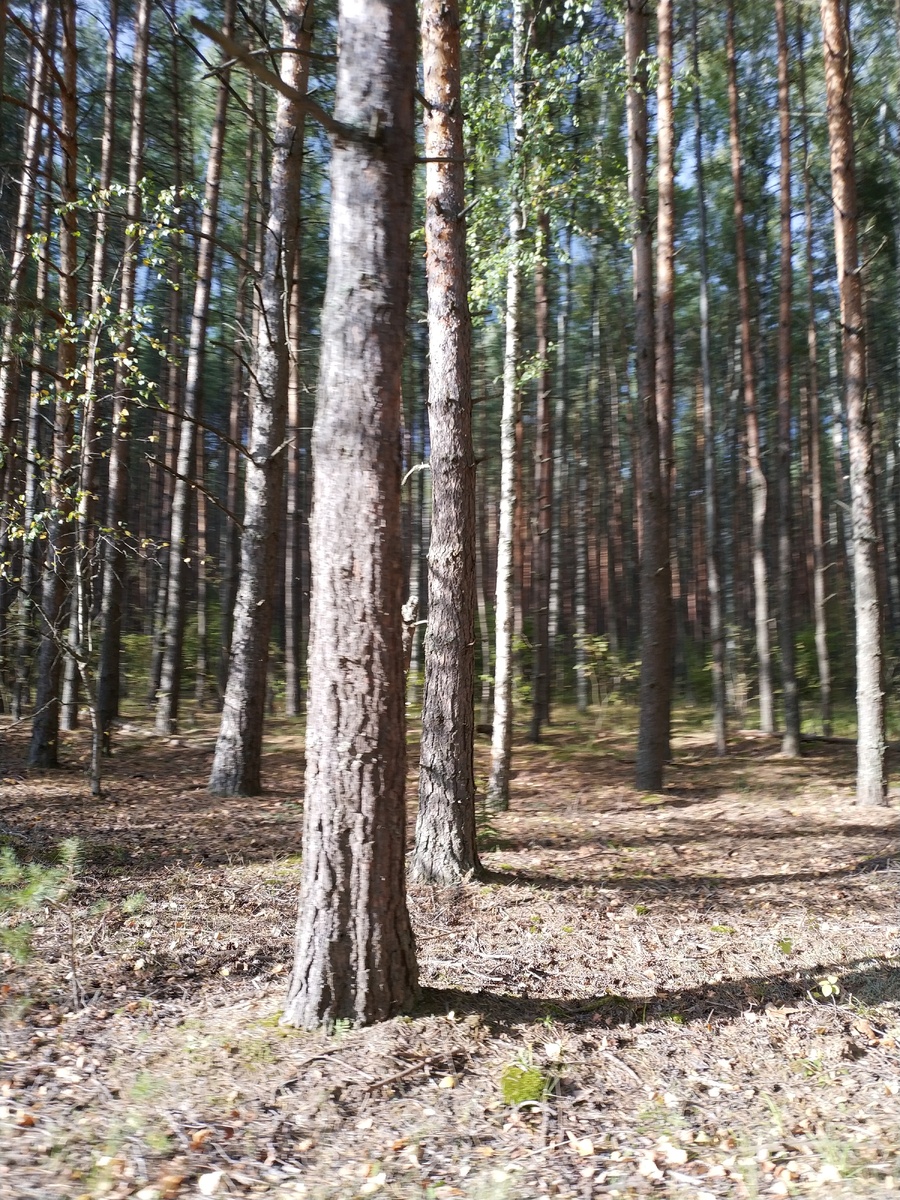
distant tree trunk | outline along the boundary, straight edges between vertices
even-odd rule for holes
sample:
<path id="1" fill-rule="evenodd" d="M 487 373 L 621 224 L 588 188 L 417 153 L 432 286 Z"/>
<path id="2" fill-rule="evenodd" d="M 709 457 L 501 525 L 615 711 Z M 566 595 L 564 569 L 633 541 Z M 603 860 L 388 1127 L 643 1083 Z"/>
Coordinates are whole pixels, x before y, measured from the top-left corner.
<path id="1" fill-rule="evenodd" d="M 817 338 L 813 243 L 812 192 L 809 164 L 809 146 L 802 16 L 802 9 L 797 9 L 797 43 L 803 148 L 804 214 L 808 317 L 807 330 L 810 483 L 812 518 L 814 622 L 823 735 L 831 736 L 831 671 L 827 635 L 827 610 L 826 567 L 821 452 L 821 427 L 817 356 Z"/>
<path id="2" fill-rule="evenodd" d="M 633 246 L 637 403 L 636 407 L 641 473 L 641 654 L 640 709 L 635 785 L 641 790 L 658 792 L 662 789 L 664 764 L 667 759 L 671 686 L 671 571 L 666 500 L 660 462 L 660 447 L 656 397 L 652 241 L 648 200 L 647 156 L 648 138 L 647 87 L 648 0 L 627 0 L 625 31 L 629 83 L 627 95 L 629 192 L 633 225 Z"/>
<path id="3" fill-rule="evenodd" d="M 734 194 L 734 214 L 741 339 L 741 357 L 752 507 L 752 552 L 759 689 L 760 730 L 767 734 L 775 733 L 769 624 L 767 571 L 765 557 L 765 522 L 767 498 L 767 486 L 760 459 L 760 443 L 751 324 L 751 306 L 744 222 L 744 207 L 735 34 L 734 0 L 728 0 L 726 45 L 728 64 L 731 168 Z"/>
<path id="4" fill-rule="evenodd" d="M 476 467 L 477 504 L 476 509 L 476 582 L 477 608 L 481 654 L 481 689 L 479 715 L 479 722 L 483 727 L 491 724 L 492 699 L 491 648 L 490 626 L 488 614 L 489 602 L 486 562 L 488 531 L 487 513 L 489 493 L 483 468 Z"/>
<path id="5" fill-rule="evenodd" d="M 158 733 L 171 733 L 177 730 L 186 606 L 186 557 L 190 510 L 191 476 L 194 468 L 196 424 L 199 409 L 212 277 L 225 130 L 230 84 L 230 70 L 226 67 L 221 70 L 209 149 L 194 298 L 187 356 L 187 372 L 184 391 L 176 470 L 173 491 L 164 641 L 156 715 L 156 728 Z M 233 33 L 235 0 L 224 0 L 223 29 L 229 38 Z"/>
<path id="6" fill-rule="evenodd" d="M 99 722 L 106 753 L 110 753 L 112 724 L 118 715 L 122 612 L 122 604 L 127 566 L 125 542 L 127 519 L 130 431 L 126 371 L 123 360 L 117 357 L 113 389 L 113 406 L 109 468 L 109 480 L 101 608 L 100 659 L 97 688 Z M 143 171 L 144 140 L 150 24 L 150 0 L 140 0 L 135 16 L 132 112 L 127 209 L 128 228 L 122 264 L 119 314 L 128 324 L 134 307 L 136 279 L 141 237 L 139 229 L 142 207 L 140 184 Z M 130 339 L 126 339 L 126 352 L 129 348 Z"/>
<path id="7" fill-rule="evenodd" d="M 474 760 L 475 558 L 475 460 L 472 437 L 471 328 L 467 294 L 464 155 L 460 73 L 460 28 L 458 0 L 423 0 L 421 22 L 425 114 L 426 204 L 426 265 L 428 289 L 430 458 L 433 496 L 428 581 L 429 595 L 416 840 L 410 870 L 412 880 L 443 885 L 459 882 L 479 869 L 476 841 Z"/>
<path id="8" fill-rule="evenodd" d="M 405 803 L 406 747 L 401 615 L 403 583 L 400 508 L 401 460 L 401 379 L 410 258 L 417 14 L 412 0 L 340 0 L 338 15 L 339 62 L 337 69 L 335 118 L 355 133 L 334 138 L 331 177 L 332 215 L 317 408 L 313 438 L 314 492 L 310 536 L 313 589 L 310 617 L 309 700 L 302 879 L 293 971 L 283 1021 L 308 1029 L 344 1018 L 366 1024 L 393 1016 L 413 1003 L 418 993 L 416 957 L 405 892 Z"/>
<path id="9" fill-rule="evenodd" d="M 885 767 L 885 713 L 881 608 L 879 593 L 872 407 L 866 385 L 865 318 L 858 244 L 858 213 L 853 122 L 851 50 L 848 25 L 839 0 L 821 0 L 820 8 L 823 37 L 836 256 L 840 293 L 844 380 L 850 453 L 850 481 L 854 552 L 857 694 L 857 801 L 868 806 L 887 803 L 887 779 Z"/>
<path id="10" fill-rule="evenodd" d="M 540 741 L 541 727 L 550 720 L 550 644 L 549 637 L 553 496 L 553 416 L 551 404 L 551 376 L 549 341 L 549 305 L 548 282 L 550 242 L 550 216 L 545 212 L 538 217 L 536 274 L 535 278 L 535 326 L 539 372 L 535 427 L 534 528 L 532 556 L 533 670 L 530 740 Z"/>
<path id="11" fill-rule="evenodd" d="M 658 181 L 655 383 L 662 492 L 670 560 L 670 591 L 666 600 L 669 610 L 669 670 L 674 682 L 675 658 L 678 644 L 671 584 L 677 581 L 677 548 L 670 534 L 675 466 L 673 431 L 675 371 L 675 142 L 673 87 L 673 0 L 657 0 L 657 59 L 658 65 L 657 110 Z M 671 757 L 670 736 L 671 707 L 667 705 L 666 758 Z"/>
<path id="12" fill-rule="evenodd" d="M 228 680 L 209 787 L 217 795 L 253 795 L 261 791 L 261 755 L 266 699 L 269 644 L 276 590 L 288 399 L 288 364 L 286 314 L 298 224 L 303 125 L 300 106 L 279 93 L 275 121 L 270 178 L 270 199 L 265 236 L 263 268 L 258 285 L 259 332 L 254 359 L 254 374 L 257 385 L 253 395 L 246 466 L 240 576 L 236 602 Z M 283 6 L 281 78 L 298 94 L 306 92 L 311 32 L 305 27 L 311 0 L 289 0 Z"/>
<path id="13" fill-rule="evenodd" d="M 197 651 L 196 655 L 194 700 L 197 709 L 202 710 L 206 702 L 207 680 L 209 671 L 208 632 L 209 579 L 208 574 L 208 501 L 203 487 L 206 476 L 206 452 L 203 429 L 198 428 L 194 477 L 199 485 L 196 496 L 196 629 Z"/>
<path id="14" fill-rule="evenodd" d="M 792 380 L 791 337 L 792 275 L 790 105 L 789 63 L 785 0 L 775 0 L 775 8 L 778 48 L 778 91 L 780 166 L 780 260 L 778 369 L 778 558 L 779 630 L 784 716 L 782 753 L 793 758 L 800 755 L 800 707 L 795 665 L 793 604 L 794 575 L 793 570 L 791 464 Z"/>
<path id="15" fill-rule="evenodd" d="M 288 410 L 286 458 L 286 527 L 284 577 L 285 599 L 285 715 L 298 717 L 302 710 L 302 579 L 301 522 L 304 516 L 302 459 L 303 413 L 300 360 L 300 345 L 302 333 L 302 291 L 300 241 L 299 224 L 293 238 L 294 248 L 291 266 L 288 301 Z"/>
<path id="16" fill-rule="evenodd" d="M 700 278 L 700 297 L 699 301 L 704 451 L 704 514 L 705 520 L 707 587 L 709 600 L 712 661 L 713 721 L 716 753 L 723 757 L 727 752 L 726 694 L 725 681 L 725 643 L 720 566 L 715 443 L 715 421 L 712 393 L 708 291 L 707 218 L 704 179 L 697 0 L 692 0 L 692 37 L 694 80 L 693 94 L 695 137 L 695 166 L 699 227 Z"/>
<path id="17" fill-rule="evenodd" d="M 562 602 L 562 509 L 567 490 L 565 483 L 567 463 L 566 446 L 567 423 L 566 418 L 569 384 L 569 354 L 568 345 L 572 306 L 572 230 L 567 228 L 565 233 L 566 241 L 562 285 L 563 293 L 558 312 L 557 327 L 557 363 L 558 385 L 553 418 L 553 457 L 550 584 L 548 628 L 548 642 L 554 683 L 558 682 L 560 672 L 556 669 L 561 624 Z"/>
<path id="18" fill-rule="evenodd" d="M 38 659 L 37 686 L 28 762 L 31 767 L 52 768 L 58 766 L 59 688 L 62 660 L 62 635 L 61 624 L 72 539 L 70 480 L 74 418 L 72 392 L 76 353 L 73 328 L 60 337 L 57 359 L 56 399 L 49 497 L 51 514 L 47 537 L 40 603 L 42 630 Z M 59 225 L 59 307 L 63 318 L 73 323 L 77 320 L 78 265 L 77 224 L 77 57 L 75 0 L 60 0 L 59 11 L 62 28 L 62 52 L 61 73 L 58 81 L 60 100 L 61 198 L 65 207 Z"/>
<path id="19" fill-rule="evenodd" d="M 503 391 L 500 437 L 501 469 L 495 612 L 495 671 L 491 763 L 486 800 L 488 807 L 494 810 L 508 810 L 513 724 L 515 591 L 514 582 L 514 527 L 517 499 L 516 478 L 517 474 L 516 429 L 518 418 L 518 372 L 520 349 L 521 244 L 524 220 L 520 157 L 525 129 L 525 0 L 513 0 L 513 64 L 515 140 L 511 165 L 512 193 L 510 205 L 506 301 Z"/>

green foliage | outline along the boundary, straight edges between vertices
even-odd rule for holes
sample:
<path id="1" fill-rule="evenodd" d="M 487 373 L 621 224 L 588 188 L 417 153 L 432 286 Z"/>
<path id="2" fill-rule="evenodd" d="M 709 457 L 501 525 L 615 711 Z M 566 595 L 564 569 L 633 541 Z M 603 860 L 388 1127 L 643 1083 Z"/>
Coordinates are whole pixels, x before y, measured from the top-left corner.
<path id="1" fill-rule="evenodd" d="M 535 1064 L 513 1063 L 504 1068 L 500 1078 L 502 1096 L 505 1103 L 511 1106 L 529 1103 L 540 1104 L 545 1098 L 549 1090 L 551 1081 Z"/>
<path id="2" fill-rule="evenodd" d="M 62 842 L 58 850 L 59 863 L 49 866 L 34 862 L 21 864 L 10 846 L 3 846 L 0 853 L 0 946 L 18 962 L 24 963 L 31 957 L 33 925 L 28 916 L 43 908 L 61 904 L 71 895 L 76 886 L 76 878 L 80 869 L 81 849 L 79 839 L 71 838 Z"/>
<path id="3" fill-rule="evenodd" d="M 600 710 L 600 722 L 604 718 L 607 708 L 621 704 L 630 697 L 640 673 L 640 662 L 628 660 L 623 654 L 612 652 L 606 636 L 585 636 L 581 642 L 584 655 L 584 665 L 580 668 L 589 681 L 593 705 Z"/>

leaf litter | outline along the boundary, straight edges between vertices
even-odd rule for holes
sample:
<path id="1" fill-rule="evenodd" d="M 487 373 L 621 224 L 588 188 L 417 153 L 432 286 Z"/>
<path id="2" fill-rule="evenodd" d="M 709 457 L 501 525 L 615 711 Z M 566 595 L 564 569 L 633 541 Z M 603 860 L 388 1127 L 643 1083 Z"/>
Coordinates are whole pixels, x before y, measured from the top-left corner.
<path id="1" fill-rule="evenodd" d="M 302 740 L 289 722 L 271 722 L 264 796 L 222 801 L 204 790 L 216 731 L 202 715 L 195 729 L 163 744 L 133 724 L 109 767 L 106 798 L 90 799 L 77 763 L 87 739 L 72 736 L 65 750 L 72 769 L 51 773 L 24 771 L 24 734 L 6 733 L 0 753 L 0 835 L 21 857 L 47 858 L 64 837 L 81 837 L 85 861 L 72 905 L 82 1010 L 72 1011 L 68 923 L 50 908 L 34 923 L 34 957 L 24 966 L 3 958 L 0 1102 L 0 1199 L 83 1200 L 106 1196 L 158 1200 L 200 1196 L 447 1198 L 636 1197 L 886 1196 L 900 1189 L 900 811 L 852 805 L 853 748 L 839 743 L 808 742 L 801 763 L 782 759 L 773 740 L 736 736 L 728 759 L 718 762 L 706 737 L 682 728 L 668 787 L 656 797 L 632 789 L 629 737 L 612 729 L 597 739 L 573 722 L 552 728 L 541 746 L 517 745 L 512 810 L 482 823 L 483 878 L 449 889 L 410 888 L 424 994 L 417 1012 L 373 1028 L 303 1034 L 278 1024 L 291 958 L 302 821 Z M 477 767 L 487 770 L 487 744 L 481 741 Z"/>

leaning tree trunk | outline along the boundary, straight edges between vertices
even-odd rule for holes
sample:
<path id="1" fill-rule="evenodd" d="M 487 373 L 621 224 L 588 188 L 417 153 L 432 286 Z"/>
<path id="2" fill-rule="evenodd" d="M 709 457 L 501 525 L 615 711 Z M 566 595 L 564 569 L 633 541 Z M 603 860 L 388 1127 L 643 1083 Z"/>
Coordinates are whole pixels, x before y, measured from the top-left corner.
<path id="1" fill-rule="evenodd" d="M 114 380 L 107 514 L 101 605 L 100 656 L 97 689 L 98 718 L 106 753 L 110 752 L 112 722 L 118 716 L 122 604 L 127 564 L 125 545 L 128 491 L 129 407 L 124 359 L 117 356 Z M 119 313 L 127 328 L 132 319 L 140 239 L 141 199 L 150 25 L 150 0 L 140 0 L 135 17 L 133 85 L 126 238 L 122 264 Z M 126 335 L 124 348 L 128 353 L 130 340 Z"/>
<path id="2" fill-rule="evenodd" d="M 401 450 L 401 379 L 410 258 L 417 14 L 412 0 L 341 0 L 338 16 L 339 45 L 331 181 L 332 215 L 317 406 L 313 439 L 314 489 L 310 537 L 313 588 L 310 617 L 309 700 L 302 881 L 293 970 L 284 1021 L 307 1029 L 344 1018 L 363 1023 L 386 1019 L 413 1004 L 418 992 L 416 957 L 405 892 L 405 703 L 402 653 Z"/>
<path id="3" fill-rule="evenodd" d="M 636 407 L 642 491 L 641 518 L 641 646 L 640 709 L 635 785 L 641 790 L 658 792 L 662 789 L 664 765 L 668 754 L 671 683 L 671 580 L 667 506 L 660 460 L 659 430 L 656 401 L 652 239 L 648 199 L 647 146 L 648 142 L 647 86 L 648 0 L 627 0 L 625 32 L 629 82 L 627 95 L 629 192 L 633 225 L 633 246 L 637 403 Z"/>
<path id="4" fill-rule="evenodd" d="M 501 473 L 496 575 L 494 707 L 490 771 L 486 800 L 488 807 L 499 812 L 508 808 L 513 726 L 515 592 L 514 579 L 514 531 L 517 502 L 517 463 L 516 430 L 519 404 L 518 379 L 520 340 L 521 243 L 524 223 L 521 155 L 525 131 L 525 0 L 513 0 L 513 50 L 515 139 L 511 165 L 512 195 L 510 204 L 503 387 L 500 435 Z"/>
<path id="5" fill-rule="evenodd" d="M 77 319 L 78 280 L 77 209 L 77 60 L 75 0 L 62 0 L 60 11 L 62 30 L 62 68 L 58 83 L 60 98 L 61 199 L 65 207 L 59 225 L 59 309 L 65 323 L 59 340 L 51 474 L 49 488 L 50 514 L 40 598 L 41 629 L 35 708 L 28 757 L 29 766 L 51 768 L 58 766 L 59 689 L 62 661 L 62 619 L 72 538 L 70 479 L 74 418 L 72 389 L 76 362 L 75 323 Z"/>
<path id="6" fill-rule="evenodd" d="M 261 753 L 267 689 L 268 650 L 276 593 L 288 399 L 288 357 L 286 335 L 286 315 L 298 223 L 303 131 L 302 113 L 297 101 L 278 95 L 270 177 L 270 199 L 265 232 L 263 268 L 258 284 L 259 331 L 254 360 L 255 389 L 252 402 L 246 466 L 240 572 L 234 619 L 228 679 L 210 779 L 209 790 L 218 795 L 256 795 L 261 789 Z M 309 60 L 311 0 L 290 0 L 283 7 L 281 76 L 286 85 L 299 95 L 305 94 Z"/>
<path id="7" fill-rule="evenodd" d="M 458 882 L 477 870 L 474 762 L 475 557 L 475 460 L 472 436 L 471 327 L 467 296 L 464 154 L 460 78 L 459 0 L 423 0 L 421 25 L 425 100 L 426 212 L 426 260 L 429 330 L 429 415 L 432 512 L 428 580 L 429 595 L 416 840 L 411 866 L 412 880 L 446 885 Z"/>
<path id="8" fill-rule="evenodd" d="M 779 630 L 784 718 L 782 752 L 789 757 L 800 756 L 800 707 L 795 665 L 793 598 L 792 492 L 791 482 L 792 362 L 791 332 L 792 278 L 790 103 L 789 66 L 785 0 L 775 0 L 778 53 L 778 94 L 780 161 L 780 269 L 777 400 L 778 538 L 778 588 Z"/>
<path id="9" fill-rule="evenodd" d="M 877 806 L 887 802 L 887 779 L 885 767 L 885 705 L 883 675 L 883 636 L 879 590 L 872 405 L 866 384 L 865 317 L 858 243 L 858 216 L 852 100 L 851 47 L 840 0 L 820 0 L 823 40 L 836 256 L 840 294 L 845 399 L 847 409 L 854 558 L 857 694 L 857 802 Z"/>
<path id="10" fill-rule="evenodd" d="M 226 66 L 221 71 L 209 148 L 195 287 L 173 493 L 163 649 L 156 712 L 156 729 L 160 734 L 177 731 L 186 609 L 186 564 L 190 511 L 191 480 L 195 457 L 196 422 L 199 412 L 207 325 L 209 310 L 227 110 L 230 88 L 230 71 Z M 235 0 L 225 0 L 223 27 L 226 36 L 231 37 L 235 19 Z"/>
<path id="11" fill-rule="evenodd" d="M 693 96 L 695 141 L 695 162 L 699 231 L 700 287 L 699 306 L 704 449 L 704 510 L 706 545 L 707 584 L 712 655 L 713 727 L 717 755 L 724 756 L 727 751 L 725 664 L 725 637 L 721 580 L 715 445 L 715 423 L 712 393 L 708 291 L 707 218 L 704 179 L 697 0 L 692 0 L 692 45 L 694 76 Z"/>
<path id="12" fill-rule="evenodd" d="M 767 498 L 767 485 L 761 462 L 754 357 L 751 333 L 751 305 L 744 222 L 743 172 L 739 119 L 739 106 L 734 21 L 734 0 L 729 0 L 726 38 L 730 127 L 730 143 L 741 341 L 741 357 L 751 497 L 752 556 L 755 610 L 756 645 L 758 662 L 760 730 L 769 735 L 775 732 L 768 606 L 768 587 L 765 554 L 765 525 Z"/>

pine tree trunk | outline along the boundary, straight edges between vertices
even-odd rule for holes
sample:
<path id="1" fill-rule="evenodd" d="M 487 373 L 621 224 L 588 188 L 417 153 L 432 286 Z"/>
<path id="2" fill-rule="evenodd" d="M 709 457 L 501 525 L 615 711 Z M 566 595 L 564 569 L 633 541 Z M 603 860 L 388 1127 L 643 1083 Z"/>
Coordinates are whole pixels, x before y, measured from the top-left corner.
<path id="1" fill-rule="evenodd" d="M 704 468 L 704 509 L 706 544 L 706 561 L 712 665 L 713 723 L 716 752 L 721 757 L 727 753 L 726 691 L 725 682 L 725 642 L 720 565 L 715 442 L 715 417 L 713 408 L 708 294 L 707 217 L 704 178 L 697 0 L 692 0 L 692 41 L 694 76 L 693 98 L 695 135 L 695 166 L 699 227 L 700 283 L 699 312 L 703 408 Z"/>
<path id="2" fill-rule="evenodd" d="M 416 15 L 413 0 L 373 0 L 367 5 L 341 0 L 338 16 L 339 58 L 334 118 L 353 132 L 333 139 L 331 178 L 332 215 L 317 408 L 313 438 L 314 490 L 310 537 L 313 589 L 310 618 L 310 681 L 302 881 L 293 973 L 283 1020 L 306 1029 L 344 1019 L 367 1023 L 391 1017 L 413 1003 L 418 993 L 415 950 L 405 897 L 405 802 L 406 746 L 401 614 L 403 582 L 401 543 L 401 378 L 409 276 L 414 144 L 413 117 L 416 52 Z"/>
<path id="3" fill-rule="evenodd" d="M 540 741 L 541 727 L 550 720 L 550 662 L 549 621 L 551 570 L 553 495 L 553 424 L 551 402 L 551 375 L 549 345 L 549 302 L 548 287 L 550 227 L 549 215 L 543 212 L 538 219 L 538 239 L 535 281 L 535 324 L 537 356 L 540 364 L 535 425 L 534 530 L 532 557 L 533 667 L 530 740 Z"/>
<path id="4" fill-rule="evenodd" d="M 490 772 L 486 800 L 488 807 L 496 811 L 508 809 L 514 711 L 513 707 L 515 604 L 514 567 L 514 526 L 518 500 L 516 484 L 517 473 L 516 432 L 519 414 L 518 375 L 520 348 L 521 245 L 524 221 L 521 170 L 521 150 L 524 134 L 526 28 L 524 0 L 513 0 L 513 48 L 515 141 L 511 164 L 512 194 L 510 208 L 506 302 L 503 389 L 500 436 L 501 474 L 496 579 L 494 708 Z"/>
<path id="5" fill-rule="evenodd" d="M 226 66 L 221 72 L 209 149 L 194 298 L 187 358 L 187 373 L 185 382 L 171 513 L 171 526 L 164 637 L 156 713 L 156 730 L 161 734 L 177 732 L 187 594 L 185 562 L 190 521 L 191 478 L 195 455 L 196 421 L 199 411 L 213 266 L 227 109 L 230 87 L 230 71 Z M 235 0 L 225 0 L 223 31 L 230 38 L 234 27 Z"/>
<path id="6" fill-rule="evenodd" d="M 270 178 L 270 197 L 264 243 L 263 269 L 258 284 L 259 333 L 252 370 L 257 384 L 252 402 L 246 466 L 240 576 L 236 602 L 227 686 L 209 786 L 216 795 L 253 795 L 261 791 L 261 755 L 267 688 L 268 653 L 276 591 L 288 400 L 287 307 L 298 224 L 303 128 L 300 106 L 279 93 L 275 121 Z M 305 28 L 310 0 L 290 0 L 283 5 L 282 46 L 282 78 L 296 93 L 304 94 L 308 75 L 310 32 Z"/>
<path id="7" fill-rule="evenodd" d="M 751 329 L 752 321 L 744 220 L 743 170 L 740 138 L 734 0 L 729 0 L 727 15 L 728 94 L 729 98 L 731 167 L 734 195 L 734 214 L 741 339 L 741 356 L 751 496 L 752 556 L 759 691 L 760 730 L 767 735 L 775 732 L 769 623 L 767 570 L 765 556 L 765 525 L 767 498 L 767 486 L 761 463 L 755 368 Z"/>
<path id="8" fill-rule="evenodd" d="M 866 384 L 865 319 L 858 245 L 858 217 L 852 100 L 851 49 L 848 30 L 839 0 L 820 0 L 823 40 L 836 256 L 840 294 L 844 380 L 850 453 L 850 483 L 854 554 L 857 696 L 857 801 L 868 806 L 887 803 L 887 779 L 885 767 L 885 712 L 881 607 L 879 593 L 872 407 Z"/>
<path id="9" fill-rule="evenodd" d="M 36 699 L 27 764 L 32 767 L 51 768 L 58 766 L 59 689 L 62 660 L 62 617 L 72 543 L 70 480 L 74 418 L 72 388 L 76 354 L 73 329 L 60 338 L 57 359 L 56 397 L 49 497 L 51 513 L 46 545 L 40 604 L 42 634 L 38 656 Z M 61 199 L 65 207 L 59 225 L 59 308 L 65 319 L 73 323 L 77 320 L 78 267 L 77 222 L 77 57 L 75 0 L 61 0 L 59 10 L 62 29 L 62 64 L 58 82 L 60 97 Z"/>
<path id="10" fill-rule="evenodd" d="M 782 753 L 790 757 L 799 757 L 801 727 L 798 689 L 795 666 L 793 603 L 794 576 L 793 570 L 791 465 L 792 379 L 791 335 L 792 275 L 790 105 L 789 66 L 785 0 L 775 0 L 775 7 L 778 50 L 778 91 L 780 166 L 780 268 L 777 401 L 778 407 L 777 432 L 778 505 L 778 574 L 779 630 L 784 719 Z"/>
<path id="11" fill-rule="evenodd" d="M 465 220 L 460 215 L 465 207 L 463 126 L 461 102 L 459 9 L 457 0 L 423 0 L 421 22 L 425 116 L 426 204 L 426 265 L 428 292 L 429 376 L 428 400 L 432 489 L 432 514 L 428 577 L 429 594 L 416 841 L 409 872 L 414 881 L 445 885 L 459 882 L 479 870 L 476 840 L 474 761 L 475 539 L 475 460 L 472 437 L 471 322 L 468 307 Z"/>
<path id="12" fill-rule="evenodd" d="M 821 432 L 813 243 L 812 188 L 809 165 L 809 144 L 806 96 L 802 12 L 797 10 L 797 48 L 801 109 L 804 198 L 805 247 L 808 317 L 807 329 L 810 484 L 813 557 L 813 601 L 821 715 L 823 735 L 829 737 L 832 731 L 831 710 L 831 671 L 827 633 L 826 565 L 821 447 Z"/>
<path id="13" fill-rule="evenodd" d="M 627 0 L 625 31 L 629 82 L 627 95 L 629 192 L 633 225 L 633 253 L 637 396 L 636 413 L 641 479 L 641 648 L 640 710 L 635 783 L 640 790 L 659 792 L 663 785 L 663 770 L 668 753 L 671 682 L 671 576 L 666 498 L 660 463 L 660 447 L 656 397 L 652 241 L 648 203 L 647 155 L 648 137 L 647 82 L 648 0 Z"/>

